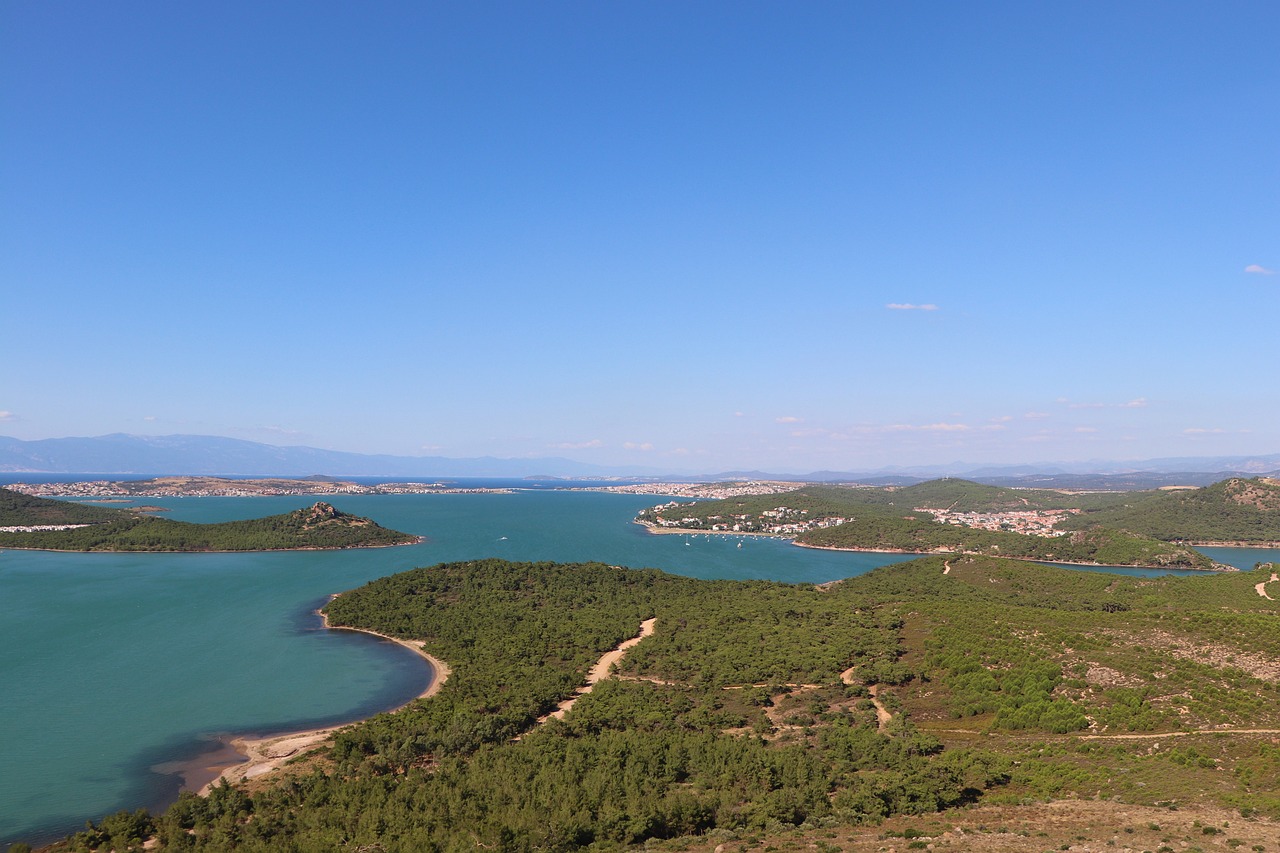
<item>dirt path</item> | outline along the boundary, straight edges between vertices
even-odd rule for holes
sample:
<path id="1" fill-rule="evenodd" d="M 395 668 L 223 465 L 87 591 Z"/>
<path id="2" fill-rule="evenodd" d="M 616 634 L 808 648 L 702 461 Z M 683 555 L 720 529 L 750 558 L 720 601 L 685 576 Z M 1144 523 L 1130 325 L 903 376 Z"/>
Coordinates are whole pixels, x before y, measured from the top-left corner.
<path id="1" fill-rule="evenodd" d="M 538 720 L 537 726 L 552 718 L 562 719 L 581 696 L 590 693 L 597 682 L 609 677 L 611 668 L 623 658 L 628 650 L 655 632 L 656 617 L 642 622 L 637 636 L 624 641 L 614 649 L 604 654 L 589 672 L 586 683 L 571 697 L 560 702 L 556 710 Z"/>
<path id="2" fill-rule="evenodd" d="M 1131 740 L 1154 739 L 1204 735 L 1226 735 L 1247 734 L 1280 735 L 1280 729 L 1203 729 L 1196 730 L 1156 733 L 1127 733 L 1084 735 L 1074 735 L 1082 740 Z"/>
<path id="3" fill-rule="evenodd" d="M 883 733 L 886 729 L 888 724 L 892 718 L 891 714 L 878 698 L 879 685 L 869 685 L 869 690 L 871 701 L 876 711 L 878 730 Z"/>
<path id="4" fill-rule="evenodd" d="M 869 685 L 870 698 L 876 712 L 878 731 L 884 732 L 888 724 L 892 720 L 892 715 L 878 698 L 879 685 Z M 841 681 L 848 686 L 855 683 L 854 674 L 857 667 L 851 667 L 840 674 Z"/>
<path id="5" fill-rule="evenodd" d="M 1277 573 L 1273 572 L 1269 580 L 1256 584 L 1255 589 L 1258 595 L 1269 600 L 1275 600 L 1267 593 L 1265 588 L 1267 583 L 1280 581 L 1280 577 Z"/>

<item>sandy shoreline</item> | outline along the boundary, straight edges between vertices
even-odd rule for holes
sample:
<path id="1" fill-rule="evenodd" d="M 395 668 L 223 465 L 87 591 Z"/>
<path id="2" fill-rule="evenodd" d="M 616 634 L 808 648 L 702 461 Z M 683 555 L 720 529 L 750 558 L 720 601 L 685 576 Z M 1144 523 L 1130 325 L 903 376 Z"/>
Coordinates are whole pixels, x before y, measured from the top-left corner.
<path id="1" fill-rule="evenodd" d="M 357 719 L 328 727 L 270 734 L 261 736 L 238 736 L 222 739 L 223 748 L 200 758 L 198 766 L 193 763 L 167 770 L 180 773 L 183 779 L 182 790 L 207 795 L 211 787 L 224 780 L 234 784 L 275 770 L 296 756 L 325 742 L 336 731 L 361 721 Z M 344 626 L 330 626 L 327 614 L 316 611 L 321 618 L 323 627 L 330 630 L 354 631 L 373 635 L 390 641 L 409 649 L 427 661 L 433 671 L 431 682 L 423 693 L 403 704 L 382 713 L 398 710 L 415 701 L 437 695 L 452 672 L 447 664 L 425 651 L 421 642 L 400 639 L 371 630 Z"/>

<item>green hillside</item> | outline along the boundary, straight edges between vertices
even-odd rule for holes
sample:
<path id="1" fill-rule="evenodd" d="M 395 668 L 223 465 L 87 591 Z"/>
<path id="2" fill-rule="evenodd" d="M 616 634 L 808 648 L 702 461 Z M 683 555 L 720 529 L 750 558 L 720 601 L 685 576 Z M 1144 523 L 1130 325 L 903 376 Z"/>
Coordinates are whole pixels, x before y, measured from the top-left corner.
<path id="1" fill-rule="evenodd" d="M 675 523 L 677 529 L 767 532 L 784 523 L 816 525 L 829 519 L 841 520 L 838 525 L 783 531 L 799 544 L 820 547 L 924 553 L 940 551 L 971 553 L 1035 560 L 1211 570 L 1214 562 L 1193 549 L 1136 532 L 1111 518 L 1125 508 L 1143 507 L 1168 495 L 1156 492 L 1082 495 L 1042 490 L 1014 490 L 947 478 L 903 488 L 858 488 L 813 486 L 792 492 L 689 503 L 651 509 L 640 513 L 640 520 L 652 524 Z M 1007 529 L 990 530 L 939 521 L 923 509 L 944 510 L 951 513 L 1006 513 L 1073 510 L 1080 514 L 1059 513 L 1055 528 L 1073 531 L 1065 536 L 1032 535 Z"/>
<path id="2" fill-rule="evenodd" d="M 280 515 L 257 519 L 210 524 L 198 524 L 151 517 L 124 510 L 90 506 L 24 495 L 0 488 L 0 527 L 82 525 L 72 529 L 0 531 L 0 548 L 26 548 L 75 551 L 236 551 L 363 547 L 415 543 L 418 537 L 381 527 L 369 519 L 342 513 L 326 503 Z"/>
<path id="3" fill-rule="evenodd" d="M 79 524 L 99 523 L 116 521 L 134 514 L 117 509 L 92 506 L 66 501 L 35 497 L 0 487 L 0 526 Z"/>
<path id="4" fill-rule="evenodd" d="M 1167 541 L 1225 541 L 1253 543 L 1280 541 L 1280 481 L 1264 478 L 1243 479 L 1233 478 L 1200 489 L 1140 494 L 1139 498 L 1116 506 L 1088 511 L 1072 520 L 1066 526 L 1104 525 L 1125 529 L 1135 534 Z"/>
<path id="5" fill-rule="evenodd" d="M 1132 535 L 1118 530 L 1094 527 L 1058 537 L 1034 536 L 1002 531 L 989 531 L 937 522 L 924 513 L 912 513 L 905 516 L 882 512 L 873 513 L 863 509 L 853 519 L 837 526 L 803 533 L 796 537 L 796 543 L 812 546 L 849 549 L 915 552 L 948 551 L 1054 562 L 1095 563 L 1104 565 L 1213 570 L 1213 561 L 1191 548 Z"/>
<path id="6" fill-rule="evenodd" d="M 985 557 L 929 557 L 823 587 L 762 582 L 704 581 L 593 564 L 519 564 L 490 560 L 434 566 L 384 578 L 339 597 L 326 608 L 332 622 L 420 640 L 454 670 L 439 695 L 347 728 L 329 746 L 247 786 L 217 788 L 206 800 L 186 794 L 162 816 L 118 814 L 70 840 L 70 849 L 123 849 L 154 832 L 161 849 L 275 851 L 350 849 L 393 851 L 644 849 L 759 849 L 788 833 L 871 827 L 892 816 L 922 816 L 967 805 L 1081 800 L 1233 810 L 1233 829 L 1280 817 L 1280 707 L 1278 605 L 1255 592 L 1274 567 L 1226 575 L 1149 579 L 1080 572 Z M 649 618 L 657 628 L 561 720 L 538 720 L 582 684 L 592 663 Z"/>

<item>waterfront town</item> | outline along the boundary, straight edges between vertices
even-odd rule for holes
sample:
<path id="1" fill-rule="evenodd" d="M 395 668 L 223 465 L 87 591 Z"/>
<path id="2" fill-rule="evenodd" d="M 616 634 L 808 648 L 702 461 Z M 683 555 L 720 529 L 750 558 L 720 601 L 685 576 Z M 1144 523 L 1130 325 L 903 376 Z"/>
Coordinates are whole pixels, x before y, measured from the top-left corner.
<path id="1" fill-rule="evenodd" d="M 1055 537 L 1065 535 L 1066 531 L 1056 529 L 1056 525 L 1067 515 L 1079 514 L 1082 510 L 1076 509 L 969 512 L 957 512 L 917 506 L 914 511 L 930 514 L 938 522 L 992 531 L 1011 532 L 1044 537 Z"/>
<path id="2" fill-rule="evenodd" d="M 803 488 L 808 484 L 799 482 L 749 480 L 712 483 L 688 483 L 660 482 L 581 488 L 574 490 L 594 491 L 623 494 L 661 495 L 676 497 L 721 499 L 789 492 Z"/>
<path id="3" fill-rule="evenodd" d="M 16 483 L 6 487 L 11 490 L 38 497 L 63 497 L 81 499 L 101 499 L 151 497 L 237 497 L 272 496 L 430 494 L 489 493 L 509 493 L 514 490 L 507 488 L 457 488 L 445 483 L 429 483 L 413 482 L 366 484 L 330 479 L 252 479 L 238 480 L 215 477 L 164 477 L 137 481 L 90 481 L 63 483 Z"/>
<path id="4" fill-rule="evenodd" d="M 732 534 L 743 533 L 794 536 L 811 530 L 843 524 L 850 519 L 837 516 L 824 516 L 810 519 L 808 510 L 790 508 L 783 506 L 761 512 L 759 519 L 749 514 L 721 515 L 698 518 L 687 516 L 680 519 L 670 519 L 662 517 L 662 512 L 682 506 L 680 502 L 673 501 L 643 510 L 636 520 L 652 529 L 693 530 Z"/>
<path id="5" fill-rule="evenodd" d="M 686 516 L 679 519 L 664 517 L 664 513 L 686 504 L 672 501 L 643 510 L 636 520 L 656 530 L 693 530 L 723 533 L 749 533 L 782 536 L 795 536 L 812 530 L 837 526 L 853 519 L 840 516 L 823 515 L 811 517 L 808 510 L 780 506 L 760 512 L 758 517 L 748 514 L 720 515 L 701 518 Z M 941 523 L 993 531 L 1011 532 L 1043 537 L 1057 537 L 1066 534 L 1054 526 L 1065 516 L 1080 513 L 1079 509 L 970 512 L 957 512 L 917 506 L 913 511 L 928 514 Z"/>

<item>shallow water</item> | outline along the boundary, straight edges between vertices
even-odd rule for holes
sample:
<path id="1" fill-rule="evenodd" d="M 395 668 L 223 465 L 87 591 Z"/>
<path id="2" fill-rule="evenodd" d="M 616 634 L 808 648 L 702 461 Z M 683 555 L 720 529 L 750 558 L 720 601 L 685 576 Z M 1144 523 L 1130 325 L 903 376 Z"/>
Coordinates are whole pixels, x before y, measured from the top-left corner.
<path id="1" fill-rule="evenodd" d="M 333 497 L 337 507 L 428 538 L 420 546 L 342 551 L 239 554 L 67 554 L 15 551 L 0 552 L 0 844 L 56 838 L 120 808 L 161 807 L 177 795 L 179 777 L 152 769 L 214 748 L 217 734 L 279 731 L 347 721 L 401 704 L 424 689 L 429 675 L 420 658 L 401 647 L 364 634 L 323 631 L 314 612 L 330 595 L 398 571 L 445 561 L 497 557 L 518 560 L 598 561 L 635 567 L 654 567 L 699 578 L 765 579 L 818 583 L 859 574 L 909 557 L 891 554 L 837 552 L 797 548 L 775 539 L 697 535 L 652 535 L 630 521 L 640 508 L 660 502 L 654 497 L 573 492 L 521 492 L 514 494 L 369 496 Z M 169 508 L 168 518 L 216 521 L 276 514 L 311 504 L 314 497 L 145 499 Z M 1212 549 L 1214 559 L 1246 567 L 1280 554 L 1244 549 Z"/>

